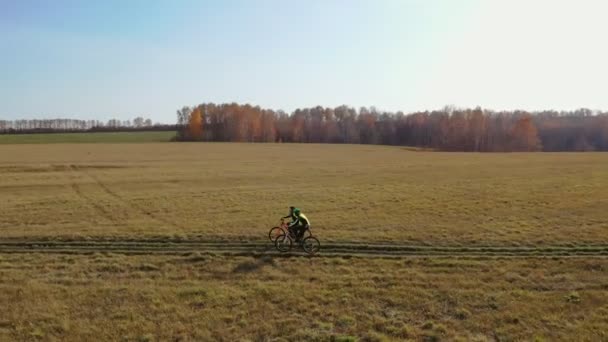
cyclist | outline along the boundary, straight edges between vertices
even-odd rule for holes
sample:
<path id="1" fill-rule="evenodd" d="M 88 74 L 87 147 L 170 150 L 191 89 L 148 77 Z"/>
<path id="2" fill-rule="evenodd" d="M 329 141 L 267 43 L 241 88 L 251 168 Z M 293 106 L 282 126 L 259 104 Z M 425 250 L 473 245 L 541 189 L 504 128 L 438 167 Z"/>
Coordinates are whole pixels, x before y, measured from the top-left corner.
<path id="1" fill-rule="evenodd" d="M 296 242 L 299 242 L 303 236 L 305 231 L 310 227 L 310 222 L 307 217 L 303 214 L 299 208 L 294 208 L 293 213 L 296 219 L 289 224 L 289 229 L 294 229 L 296 236 Z"/>
<path id="2" fill-rule="evenodd" d="M 291 222 L 295 222 L 297 218 L 294 213 L 295 206 L 290 206 L 289 209 L 289 215 L 282 217 L 282 219 L 286 219 L 290 218 L 291 220 Z"/>

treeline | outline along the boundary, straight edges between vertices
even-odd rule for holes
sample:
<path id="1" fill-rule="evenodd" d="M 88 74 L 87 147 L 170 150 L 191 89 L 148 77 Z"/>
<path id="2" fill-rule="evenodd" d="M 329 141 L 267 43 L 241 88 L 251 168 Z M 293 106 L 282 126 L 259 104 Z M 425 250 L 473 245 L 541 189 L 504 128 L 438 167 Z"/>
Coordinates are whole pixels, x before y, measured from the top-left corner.
<path id="1" fill-rule="evenodd" d="M 105 122 L 97 120 L 57 119 L 50 119 L 16 120 L 12 121 L 4 120 L 0 120 L 0 133 L 10 134 L 47 133 L 81 132 L 85 131 L 96 132 L 138 131 L 141 130 L 175 130 L 177 125 L 158 124 L 160 123 L 153 124 L 151 119 L 146 119 L 142 117 L 137 117 L 132 120 L 124 120 L 112 119 Z"/>
<path id="2" fill-rule="evenodd" d="M 184 107 L 177 111 L 178 129 L 177 140 L 186 141 L 278 142 L 377 144 L 425 147 L 448 151 L 506 152 L 511 151 L 608 151 L 608 113 L 593 112 L 587 109 L 565 112 L 548 111 L 538 112 L 512 111 L 495 111 L 480 109 L 460 109 L 448 107 L 441 110 L 410 113 L 380 111 L 373 107 L 356 109 L 345 106 L 333 108 L 318 107 L 299 109 L 290 114 L 249 105 L 205 103 L 194 107 Z"/>

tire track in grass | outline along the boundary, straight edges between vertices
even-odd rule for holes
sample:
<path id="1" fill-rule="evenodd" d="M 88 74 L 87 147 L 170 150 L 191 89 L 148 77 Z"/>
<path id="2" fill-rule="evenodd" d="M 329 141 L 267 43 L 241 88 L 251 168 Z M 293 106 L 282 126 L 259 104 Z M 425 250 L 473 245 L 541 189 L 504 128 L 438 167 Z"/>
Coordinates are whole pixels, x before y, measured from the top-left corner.
<path id="1" fill-rule="evenodd" d="M 84 201 L 104 218 L 116 225 L 121 224 L 121 223 L 112 212 L 99 203 L 93 198 L 88 196 L 75 181 L 76 170 L 73 165 L 69 165 L 68 168 L 70 175 L 69 183 L 71 188 L 76 194 L 80 198 L 84 200 Z"/>
<path id="2" fill-rule="evenodd" d="M 185 229 L 186 227 L 180 225 L 170 220 L 168 220 L 161 216 L 153 214 L 144 207 L 126 199 L 110 188 L 97 177 L 89 172 L 85 169 L 80 169 L 82 173 L 86 175 L 98 185 L 104 192 L 129 209 L 132 209 L 149 218 L 156 221 L 167 225 L 172 228 L 179 229 Z M 75 169 L 78 169 L 77 165 Z"/>
<path id="3" fill-rule="evenodd" d="M 157 240 L 76 240 L 66 241 L 0 240 L 0 253 L 56 253 L 79 254 L 102 253 L 135 254 L 156 254 L 185 255 L 196 253 L 235 256 L 259 256 L 263 255 L 282 256 L 306 256 L 299 246 L 294 246 L 291 252 L 281 253 L 275 250 L 273 244 L 269 241 L 245 241 L 239 242 L 186 240 L 161 242 Z M 481 247 L 443 246 L 439 247 L 396 244 L 361 244 L 346 242 L 334 243 L 321 246 L 320 252 L 314 256 L 325 257 L 386 257 L 390 258 L 436 256 L 447 257 L 608 257 L 608 245 L 603 245 L 516 247 L 499 246 L 489 247 Z"/>

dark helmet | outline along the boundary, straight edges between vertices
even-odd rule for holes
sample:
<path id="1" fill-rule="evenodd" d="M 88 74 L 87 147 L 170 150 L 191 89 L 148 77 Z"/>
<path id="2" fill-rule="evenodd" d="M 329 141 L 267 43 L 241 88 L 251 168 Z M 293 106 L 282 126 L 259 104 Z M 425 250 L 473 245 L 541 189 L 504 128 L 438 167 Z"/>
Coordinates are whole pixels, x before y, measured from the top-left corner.
<path id="1" fill-rule="evenodd" d="M 293 211 L 296 216 L 300 215 L 300 211 L 301 212 L 299 208 L 294 208 L 294 209 Z"/>

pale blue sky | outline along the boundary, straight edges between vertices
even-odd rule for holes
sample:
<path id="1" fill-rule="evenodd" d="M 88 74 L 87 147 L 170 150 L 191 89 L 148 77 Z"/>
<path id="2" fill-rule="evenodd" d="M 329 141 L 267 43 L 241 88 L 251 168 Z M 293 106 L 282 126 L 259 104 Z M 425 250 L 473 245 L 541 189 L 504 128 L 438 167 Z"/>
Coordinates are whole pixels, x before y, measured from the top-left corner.
<path id="1" fill-rule="evenodd" d="M 445 105 L 476 106 L 498 109 L 572 109 L 584 106 L 594 109 L 608 109 L 608 31 L 604 16 L 608 9 L 602 0 L 396 0 L 392 1 L 318 0 L 167 1 L 121 0 L 58 0 L 52 1 L 0 0 L 0 119 L 47 117 L 66 117 L 107 120 L 112 117 L 128 119 L 142 114 L 160 122 L 174 122 L 176 108 L 206 102 L 246 102 L 266 107 L 290 111 L 298 107 L 350 105 L 357 107 L 374 105 L 381 109 L 408 111 L 439 108 Z"/>

